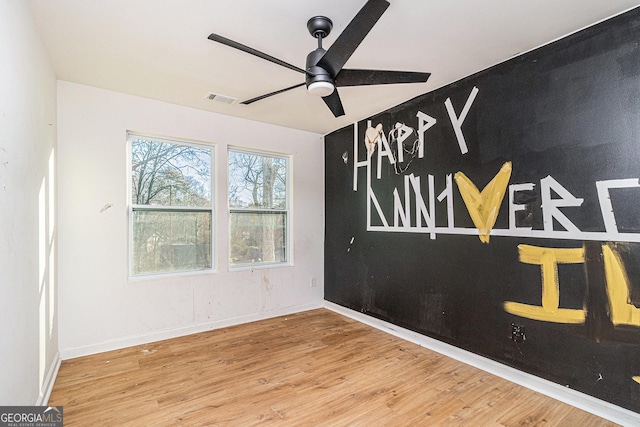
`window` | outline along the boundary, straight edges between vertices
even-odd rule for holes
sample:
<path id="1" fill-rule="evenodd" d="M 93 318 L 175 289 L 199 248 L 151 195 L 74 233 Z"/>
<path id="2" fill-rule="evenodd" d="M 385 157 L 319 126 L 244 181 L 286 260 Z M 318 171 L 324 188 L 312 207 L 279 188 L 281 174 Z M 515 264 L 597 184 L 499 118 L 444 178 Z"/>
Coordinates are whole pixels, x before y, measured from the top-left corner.
<path id="1" fill-rule="evenodd" d="M 236 267 L 283 263 L 289 262 L 288 245 L 288 216 L 288 185 L 289 159 L 285 156 L 229 149 L 229 168 L 228 191 L 230 215 L 229 221 L 230 235 L 230 267 Z"/>
<path id="2" fill-rule="evenodd" d="M 212 236 L 213 221 L 212 198 L 213 147 L 180 141 L 172 141 L 133 134 L 129 134 L 131 186 L 130 231 L 130 273 L 134 276 L 151 274 L 210 269 L 213 263 Z"/>

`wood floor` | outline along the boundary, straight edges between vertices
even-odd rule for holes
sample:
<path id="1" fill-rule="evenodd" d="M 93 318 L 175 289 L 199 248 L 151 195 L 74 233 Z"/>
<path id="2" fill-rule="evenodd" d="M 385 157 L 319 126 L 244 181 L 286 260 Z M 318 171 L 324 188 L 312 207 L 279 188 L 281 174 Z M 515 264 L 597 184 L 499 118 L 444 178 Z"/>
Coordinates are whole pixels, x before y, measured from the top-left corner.
<path id="1" fill-rule="evenodd" d="M 422 426 L 459 425 L 482 426 L 608 426 L 613 424 L 580 410 L 327 310 L 321 309 L 100 354 L 63 361 L 48 405 L 63 405 L 65 426 L 207 426 L 212 425 L 243 426 L 266 425 L 343 426 Z"/>

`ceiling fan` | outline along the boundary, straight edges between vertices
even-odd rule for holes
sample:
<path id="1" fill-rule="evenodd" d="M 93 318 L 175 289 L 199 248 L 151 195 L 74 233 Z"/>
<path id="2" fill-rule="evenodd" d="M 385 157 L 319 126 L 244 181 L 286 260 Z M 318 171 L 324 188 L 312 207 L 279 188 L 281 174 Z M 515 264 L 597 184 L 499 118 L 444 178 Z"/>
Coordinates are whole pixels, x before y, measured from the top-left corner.
<path id="1" fill-rule="evenodd" d="M 318 42 L 318 47 L 307 55 L 305 70 L 242 44 L 213 33 L 209 35 L 208 39 L 237 49 L 306 75 L 305 82 L 241 102 L 246 105 L 301 86 L 306 85 L 308 92 L 321 97 L 336 118 L 345 114 L 344 109 L 336 87 L 349 86 L 371 85 L 426 82 L 431 73 L 382 70 L 348 69 L 342 68 L 365 37 L 390 5 L 387 0 L 369 0 L 362 8 L 334 42 L 328 50 L 323 49 L 321 40 L 329 34 L 333 26 L 332 20 L 324 16 L 315 16 L 308 20 L 307 25 L 308 31 Z"/>

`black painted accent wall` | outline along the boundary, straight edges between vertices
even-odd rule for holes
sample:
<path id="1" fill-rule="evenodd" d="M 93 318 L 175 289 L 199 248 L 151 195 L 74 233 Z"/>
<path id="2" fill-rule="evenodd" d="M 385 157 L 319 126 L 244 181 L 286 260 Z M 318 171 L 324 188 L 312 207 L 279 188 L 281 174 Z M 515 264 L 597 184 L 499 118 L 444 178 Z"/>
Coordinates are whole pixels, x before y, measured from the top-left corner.
<path id="1" fill-rule="evenodd" d="M 640 413 L 640 148 L 640 8 L 627 13 L 419 97 L 371 118 L 372 128 L 381 123 L 385 142 L 379 139 L 367 167 L 366 120 L 358 122 L 354 149 L 354 124 L 326 136 L 325 299 L 412 330 Z M 497 216 L 487 243 L 482 242 L 471 214 L 475 211 L 484 220 L 490 217 L 491 197 L 486 191 L 467 207 L 460 188 L 461 171 L 481 192 L 509 161 L 512 169 L 506 188 L 495 185 Z M 434 223 L 415 210 L 421 199 Z M 404 124 L 400 145 L 395 123 Z M 423 135 L 423 157 L 419 152 L 419 134 Z M 450 196 L 445 192 L 450 174 Z M 508 307 L 526 307 L 522 313 Z M 447 98 L 454 114 L 447 112 Z M 465 141 L 455 134 L 456 125 Z"/>

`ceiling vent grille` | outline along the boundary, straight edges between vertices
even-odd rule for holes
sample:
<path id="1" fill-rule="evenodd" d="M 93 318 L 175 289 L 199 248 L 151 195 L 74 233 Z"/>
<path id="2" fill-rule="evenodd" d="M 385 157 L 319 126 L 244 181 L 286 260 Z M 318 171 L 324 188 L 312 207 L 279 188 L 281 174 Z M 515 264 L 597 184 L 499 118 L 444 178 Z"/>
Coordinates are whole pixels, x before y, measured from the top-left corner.
<path id="1" fill-rule="evenodd" d="M 209 100 L 219 102 L 226 104 L 231 105 L 236 103 L 238 99 L 236 98 L 209 92 L 206 97 Z"/>

